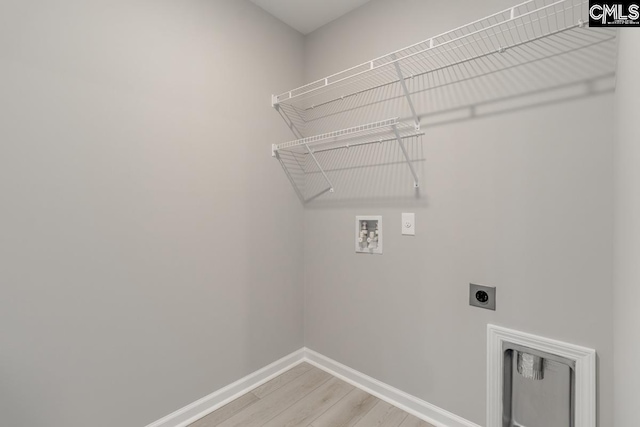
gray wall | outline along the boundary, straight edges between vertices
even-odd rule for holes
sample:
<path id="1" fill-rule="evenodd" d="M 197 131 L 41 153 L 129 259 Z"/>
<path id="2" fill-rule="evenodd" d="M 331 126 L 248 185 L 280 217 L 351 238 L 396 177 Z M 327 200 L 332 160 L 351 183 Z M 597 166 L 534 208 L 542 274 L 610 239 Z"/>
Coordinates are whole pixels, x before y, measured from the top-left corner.
<path id="1" fill-rule="evenodd" d="M 303 346 L 302 241 L 303 211 L 279 165 L 269 157 L 270 143 L 291 137 L 269 105 L 271 92 L 302 82 L 303 37 L 247 1 L 229 0 L 80 2 L 7 1 L 0 6 L 0 383 L 0 425 L 14 427 L 143 426 Z"/>
<path id="2" fill-rule="evenodd" d="M 310 203 L 305 213 L 306 346 L 483 426 L 485 422 L 486 324 L 492 323 L 597 349 L 599 355 L 600 427 L 611 426 L 613 417 L 612 294 L 612 219 L 613 154 L 612 149 L 613 95 L 606 91 L 598 95 L 570 96 L 562 102 L 535 102 L 525 108 L 503 108 L 501 112 L 427 127 L 421 144 L 412 144 L 422 182 L 420 193 L 414 195 L 408 170 L 384 163 L 385 154 L 372 151 L 370 155 L 385 167 L 375 169 L 357 166 L 348 173 L 338 160 L 340 174 L 334 172 L 336 193 Z M 306 37 L 306 81 L 311 81 L 510 6 L 512 1 L 471 1 L 375 0 Z M 384 216 L 384 256 L 354 254 L 354 217 L 359 214 Z M 498 286 L 498 311 L 492 312 L 468 307 L 468 282 Z M 416 212 L 417 237 L 400 236 L 400 212 Z M 453 87 L 449 99 L 466 92 Z M 514 81 L 506 78 L 504 88 Z"/>
<path id="3" fill-rule="evenodd" d="M 640 257 L 640 148 L 637 129 L 640 112 L 640 84 L 637 79 L 640 74 L 640 33 L 629 29 L 620 29 L 620 35 L 616 97 L 616 129 L 618 133 L 615 148 L 615 226 L 614 251 L 614 319 L 615 385 L 615 427 L 630 427 L 640 425 L 640 414 L 637 407 L 640 394 L 640 375 L 637 370 L 638 356 L 640 352 L 640 341 L 637 336 L 640 325 L 640 313 L 636 304 L 640 297 L 640 265 L 638 261 Z"/>

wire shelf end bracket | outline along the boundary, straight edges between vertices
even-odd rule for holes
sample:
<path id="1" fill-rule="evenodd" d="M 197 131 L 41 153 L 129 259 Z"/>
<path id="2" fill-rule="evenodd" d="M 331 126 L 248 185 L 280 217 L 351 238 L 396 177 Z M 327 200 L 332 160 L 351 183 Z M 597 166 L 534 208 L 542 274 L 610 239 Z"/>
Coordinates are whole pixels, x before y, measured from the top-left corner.
<path id="1" fill-rule="evenodd" d="M 391 126 L 401 149 L 408 166 L 414 179 L 414 188 L 419 188 L 419 180 L 416 172 L 412 164 L 405 147 L 402 138 L 396 124 Z"/>

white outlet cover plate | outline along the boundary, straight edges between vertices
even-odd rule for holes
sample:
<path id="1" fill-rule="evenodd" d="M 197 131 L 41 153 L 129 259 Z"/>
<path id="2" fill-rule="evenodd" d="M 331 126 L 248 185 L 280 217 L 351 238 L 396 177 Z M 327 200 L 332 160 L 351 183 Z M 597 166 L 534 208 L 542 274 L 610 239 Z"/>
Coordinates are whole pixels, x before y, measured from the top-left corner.
<path id="1" fill-rule="evenodd" d="M 401 218 L 402 216 L 402 235 L 415 235 L 415 214 L 413 213 L 402 213 Z"/>

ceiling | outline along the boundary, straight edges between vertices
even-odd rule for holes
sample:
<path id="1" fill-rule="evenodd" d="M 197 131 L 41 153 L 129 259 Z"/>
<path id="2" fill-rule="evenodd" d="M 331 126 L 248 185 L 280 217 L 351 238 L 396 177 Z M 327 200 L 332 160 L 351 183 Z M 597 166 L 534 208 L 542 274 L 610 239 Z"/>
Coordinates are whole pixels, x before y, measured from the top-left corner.
<path id="1" fill-rule="evenodd" d="M 371 0 L 250 0 L 255 4 L 295 29 L 305 35 L 334 20 L 354 9 L 366 3 Z"/>

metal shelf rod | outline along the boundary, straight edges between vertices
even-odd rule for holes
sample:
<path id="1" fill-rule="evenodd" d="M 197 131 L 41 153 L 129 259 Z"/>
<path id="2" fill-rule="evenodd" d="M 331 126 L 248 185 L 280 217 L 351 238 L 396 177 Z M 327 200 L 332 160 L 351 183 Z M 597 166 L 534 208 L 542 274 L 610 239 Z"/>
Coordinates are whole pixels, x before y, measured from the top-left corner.
<path id="1" fill-rule="evenodd" d="M 393 128 L 396 138 L 400 146 L 404 156 L 406 160 L 410 170 L 414 178 L 414 188 L 419 188 L 419 182 L 417 174 L 410 160 L 400 134 L 396 126 L 394 124 Z"/>
<path id="2" fill-rule="evenodd" d="M 398 62 L 395 62 L 394 64 L 405 96 L 414 119 L 414 125 L 416 130 L 420 130 L 420 120 L 418 114 L 417 114 L 413 103 L 411 99 L 410 93 L 407 87 L 406 82 Z"/>
<path id="3" fill-rule="evenodd" d="M 391 141 L 396 141 L 397 137 L 395 136 L 391 138 L 386 138 L 382 139 L 369 141 L 342 145 L 328 148 L 312 150 L 314 154 L 324 152 L 336 150 L 341 149 L 347 149 L 359 146 L 374 144 L 378 144 Z M 401 138 L 403 139 L 420 136 L 424 135 L 424 132 L 418 132 L 408 135 L 402 135 Z M 307 152 L 306 155 L 311 153 Z"/>
<path id="4" fill-rule="evenodd" d="M 313 160 L 325 179 L 329 186 L 329 187 L 328 191 L 333 192 L 334 192 L 333 184 L 332 183 L 323 169 L 318 161 L 316 157 L 310 149 L 308 145 L 305 143 L 304 145 L 307 149 Z"/>
<path id="5" fill-rule="evenodd" d="M 336 139 L 348 137 L 355 137 L 364 133 L 387 129 L 391 126 L 399 124 L 398 118 L 394 118 L 385 120 L 336 131 L 304 138 L 297 140 L 291 141 L 281 144 L 275 146 L 275 150 L 287 149 L 312 143 L 320 143 L 324 141 L 332 140 L 336 143 Z"/>

